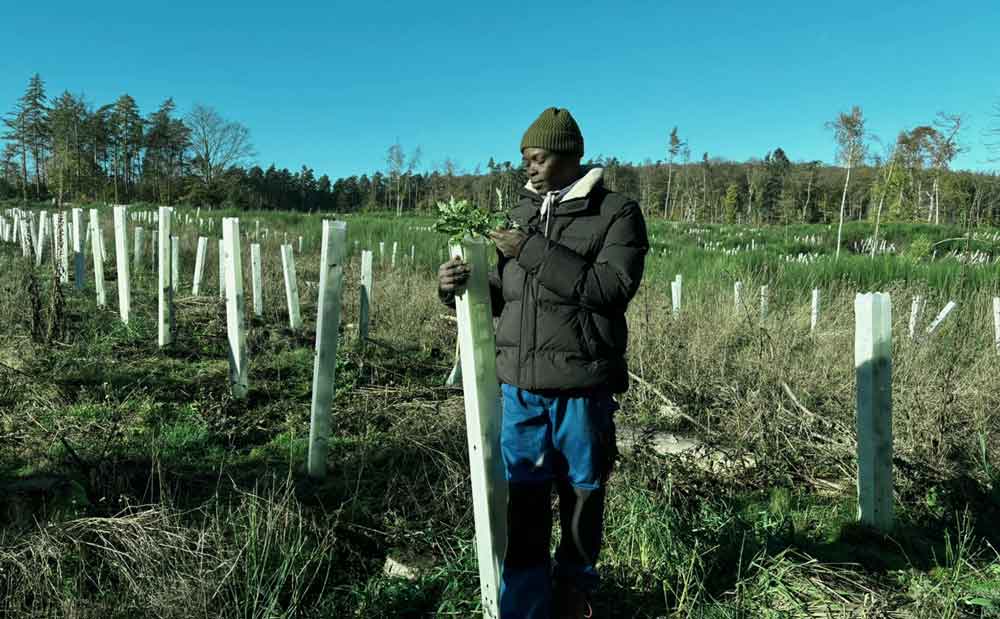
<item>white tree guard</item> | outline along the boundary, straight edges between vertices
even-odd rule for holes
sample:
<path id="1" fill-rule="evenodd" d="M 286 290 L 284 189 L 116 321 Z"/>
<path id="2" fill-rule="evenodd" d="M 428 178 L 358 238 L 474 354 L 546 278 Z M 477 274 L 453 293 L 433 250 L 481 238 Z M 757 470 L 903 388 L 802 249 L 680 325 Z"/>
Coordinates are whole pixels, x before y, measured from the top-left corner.
<path id="1" fill-rule="evenodd" d="M 101 260 L 106 263 L 109 257 L 104 235 L 102 230 L 98 237 L 101 253 Z"/>
<path id="2" fill-rule="evenodd" d="M 192 294 L 197 297 L 200 292 L 201 284 L 203 280 L 208 241 L 207 237 L 200 236 L 198 240 L 195 269 L 193 277 Z"/>
<path id="3" fill-rule="evenodd" d="M 83 255 L 85 259 L 90 252 L 91 242 L 91 227 L 87 224 L 83 224 L 83 214 L 81 214 L 81 226 L 84 231 L 83 239 L 81 249 Z"/>
<path id="4" fill-rule="evenodd" d="M 127 206 L 115 206 L 113 213 L 115 233 L 115 242 L 118 298 L 119 304 L 119 314 L 123 323 L 128 324 L 130 316 L 131 292 L 129 264 L 127 250 L 128 246 L 127 231 Z"/>
<path id="5" fill-rule="evenodd" d="M 298 330 L 302 328 L 302 321 L 300 311 L 300 306 L 293 251 L 291 246 L 286 244 L 281 246 L 282 263 L 290 328 L 293 330 Z"/>
<path id="6" fill-rule="evenodd" d="M 46 234 L 48 230 L 48 217 L 46 212 L 42 211 L 39 216 L 39 224 L 38 229 L 37 244 L 35 248 L 36 254 L 36 267 L 40 267 L 42 263 L 44 251 L 44 247 L 46 242 Z"/>
<path id="7" fill-rule="evenodd" d="M 810 331 L 814 332 L 816 328 L 818 321 L 820 310 L 820 291 L 817 287 L 812 290 L 810 321 Z"/>
<path id="8" fill-rule="evenodd" d="M 134 238 L 133 259 L 132 266 L 134 271 L 138 272 L 141 266 L 141 262 L 144 251 L 145 231 L 143 227 L 137 226 L 134 231 Z"/>
<path id="9" fill-rule="evenodd" d="M 170 207 L 160 207 L 158 223 L 158 316 L 158 343 L 161 348 L 173 342 L 173 291 L 170 265 L 171 259 L 170 244 L 172 214 Z"/>
<path id="10" fill-rule="evenodd" d="M 103 263 L 102 234 L 99 221 L 98 210 L 95 208 L 90 210 L 90 224 L 92 248 L 92 256 L 94 267 L 94 274 L 96 298 L 96 303 L 98 307 L 102 308 L 106 306 L 106 295 L 104 283 Z"/>
<path id="11" fill-rule="evenodd" d="M 65 210 L 58 213 L 54 214 L 55 218 L 53 229 L 53 235 L 54 245 L 57 255 L 57 263 L 60 269 L 59 276 L 61 284 L 67 284 L 69 281 L 69 251 L 68 228 Z"/>
<path id="12" fill-rule="evenodd" d="M 889 294 L 880 293 L 857 294 L 855 301 L 856 330 L 855 335 L 856 399 L 857 406 L 858 516 L 861 523 L 886 532 L 891 530 L 894 522 L 892 457 L 893 449 L 892 422 L 891 303 Z"/>
<path id="13" fill-rule="evenodd" d="M 453 366 L 445 381 L 445 385 L 451 387 L 459 383 L 462 379 L 460 349 L 460 342 L 456 336 L 456 342 Z"/>
<path id="14" fill-rule="evenodd" d="M 259 317 L 263 315 L 263 304 L 261 252 L 261 247 L 259 243 L 253 243 L 251 246 L 251 264 L 252 286 L 253 308 L 254 315 Z"/>
<path id="15" fill-rule="evenodd" d="M 925 301 L 923 297 L 919 295 L 915 295 L 912 301 L 908 329 L 909 338 L 913 340 L 916 335 L 917 326 L 925 304 Z"/>
<path id="16" fill-rule="evenodd" d="M 29 258 L 32 252 L 30 238 L 31 240 L 31 229 L 30 222 L 23 217 L 19 222 L 21 245 L 22 253 L 22 257 Z"/>
<path id="17" fill-rule="evenodd" d="M 177 236 L 171 236 L 171 285 L 173 290 L 176 294 L 180 287 L 180 238 Z"/>
<path id="18" fill-rule="evenodd" d="M 954 310 L 957 305 L 955 301 L 949 301 L 944 307 L 938 315 L 932 322 L 926 330 L 926 334 L 929 335 L 933 334 L 937 329 L 950 314 Z"/>
<path id="19" fill-rule="evenodd" d="M 766 320 L 768 313 L 769 289 L 768 285 L 762 285 L 760 291 L 760 317 L 762 322 Z"/>
<path id="20" fill-rule="evenodd" d="M 359 302 L 358 345 L 360 350 L 364 351 L 368 337 L 370 316 L 372 297 L 373 277 L 372 264 L 373 257 L 372 252 L 368 250 L 363 250 L 361 256 L 361 276 Z"/>
<path id="21" fill-rule="evenodd" d="M 85 276 L 85 265 L 82 245 L 83 239 L 81 235 L 82 231 L 82 222 L 83 212 L 82 208 L 72 208 L 72 235 L 73 251 L 74 273 L 74 283 L 77 290 L 81 290 L 84 288 Z"/>
<path id="22" fill-rule="evenodd" d="M 46 216 L 46 211 L 41 211 L 36 214 L 32 214 L 32 238 L 37 242 L 41 242 L 41 237 L 43 222 Z"/>
<path id="23" fill-rule="evenodd" d="M 741 281 L 734 282 L 734 306 L 736 311 L 739 312 L 741 308 L 741 304 L 742 302 L 741 297 L 742 289 L 743 285 Z"/>
<path id="24" fill-rule="evenodd" d="M 248 372 L 246 350 L 246 336 L 244 323 L 245 309 L 241 248 L 238 218 L 223 218 L 223 240 L 225 264 L 225 276 L 227 319 L 227 332 L 229 348 L 230 380 L 231 391 L 234 398 L 243 399 L 248 393 Z"/>
<path id="25" fill-rule="evenodd" d="M 319 281 L 319 289 L 309 445 L 307 469 L 308 475 L 314 478 L 325 478 L 330 428 L 330 414 L 335 388 L 335 375 L 343 275 L 343 260 L 346 253 L 346 222 L 323 220 Z"/>
<path id="26" fill-rule="evenodd" d="M 506 542 L 506 487 L 500 450 L 501 409 L 495 363 L 496 353 L 488 275 L 488 265 L 485 242 L 468 238 L 463 244 L 451 247 L 451 254 L 464 259 L 471 269 L 466 291 L 456 297 L 456 306 L 471 475 L 477 552 L 484 617 L 492 619 L 499 616 L 498 606 L 500 567 Z"/>
<path id="27" fill-rule="evenodd" d="M 219 239 L 218 244 L 218 258 L 219 264 L 218 273 L 219 293 L 219 297 L 225 299 L 226 286 L 225 279 L 225 273 L 226 269 L 225 264 L 225 252 L 223 239 Z"/>
<path id="28" fill-rule="evenodd" d="M 995 340 L 995 346 L 999 355 L 1000 353 L 1000 297 L 993 297 L 992 301 L 993 305 L 994 332 Z"/>

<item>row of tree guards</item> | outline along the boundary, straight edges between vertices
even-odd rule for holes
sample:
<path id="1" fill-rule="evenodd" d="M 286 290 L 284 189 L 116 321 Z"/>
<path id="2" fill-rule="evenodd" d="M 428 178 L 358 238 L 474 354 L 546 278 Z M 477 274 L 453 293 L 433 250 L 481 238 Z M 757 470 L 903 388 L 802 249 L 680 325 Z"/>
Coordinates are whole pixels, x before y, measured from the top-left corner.
<path id="1" fill-rule="evenodd" d="M 451 255 L 463 258 L 472 268 L 467 290 L 456 298 L 459 357 L 461 368 L 482 602 L 485 617 L 497 618 L 500 568 L 505 541 L 506 490 L 499 447 L 501 409 L 495 366 L 495 343 L 488 278 L 487 244 L 481 240 L 469 239 L 448 249 Z M 893 528 L 891 302 L 889 294 L 869 293 L 855 295 L 855 342 L 858 520 L 883 532 Z M 326 473 L 345 262 L 347 258 L 346 222 L 323 220 L 307 473 L 321 479 Z M 241 238 L 239 218 L 223 218 L 220 246 L 220 294 L 225 298 L 231 387 L 234 398 L 246 397 L 248 386 Z M 174 325 L 173 298 L 177 283 L 177 237 L 171 235 L 172 208 L 161 207 L 158 212 L 158 336 L 161 347 L 172 342 Z M 83 288 L 82 209 L 74 209 L 71 224 L 63 213 L 52 214 L 52 239 L 57 265 L 68 267 L 67 237 L 72 238 L 75 285 Z M 130 294 L 126 207 L 114 207 L 115 247 L 121 320 L 128 322 Z M 45 219 L 41 219 L 37 229 L 38 244 L 33 246 L 29 218 L 16 209 L 0 216 L 0 240 L 21 244 L 23 257 L 30 258 L 45 242 Z M 292 246 L 282 243 L 281 251 L 290 324 L 293 329 L 302 328 Z M 361 252 L 359 346 L 367 340 L 372 286 L 372 251 Z M 105 254 L 97 209 L 90 209 L 90 228 L 98 305 L 105 304 L 101 265 Z M 261 312 L 260 245 L 251 244 L 254 312 Z M 193 286 L 196 295 L 200 289 L 208 238 L 199 237 Z M 670 283 L 673 315 L 680 316 L 683 278 L 679 275 Z M 908 334 L 913 338 L 925 300 L 916 296 L 911 311 Z M 815 329 L 819 318 L 820 290 L 812 290 L 811 329 Z M 926 331 L 931 334 L 956 307 L 950 301 Z M 1000 298 L 992 299 L 997 344 L 1000 351 Z M 767 317 L 768 286 L 760 289 L 760 318 Z M 736 310 L 743 309 L 742 282 L 734 283 Z M 380 243 L 380 254 L 384 256 L 384 243 Z"/>
<path id="2" fill-rule="evenodd" d="M 919 338 L 918 328 L 927 301 L 922 295 L 915 295 L 912 300 L 908 329 L 909 339 L 914 340 Z M 933 334 L 956 308 L 958 303 L 949 300 L 927 327 L 924 333 L 928 335 Z M 671 285 L 672 315 L 676 318 L 681 314 L 682 286 L 682 274 L 677 274 Z M 821 292 L 818 287 L 811 290 L 810 331 L 815 331 L 819 321 Z M 1000 355 L 1000 297 L 993 297 L 994 338 L 996 350 Z M 734 283 L 733 295 L 736 313 L 747 311 L 749 307 L 743 293 L 743 283 L 738 281 Z M 768 284 L 760 287 L 759 315 L 762 322 L 768 318 L 768 305 L 770 293 Z"/>
<path id="3" fill-rule="evenodd" d="M 499 450 L 500 412 L 495 366 L 495 345 L 487 279 L 473 277 L 468 291 L 457 299 L 458 335 L 464 378 L 463 383 L 476 533 L 484 616 L 498 617 L 499 572 L 505 540 L 506 487 Z M 309 477 L 322 478 L 326 475 L 340 320 L 347 223 L 323 219 L 309 441 L 306 467 Z M 235 398 L 245 398 L 249 389 L 240 226 L 239 218 L 223 218 L 220 246 L 220 280 L 226 306 L 231 391 Z M 160 206 L 157 219 L 158 342 L 161 348 L 173 342 L 174 322 L 173 296 L 178 280 L 178 240 L 171 234 L 172 208 Z M 114 206 L 116 256 L 121 320 L 128 323 L 130 298 L 126 207 Z M 83 289 L 84 275 L 80 228 L 82 209 L 73 209 L 73 232 L 64 229 L 62 212 L 53 214 L 53 223 L 59 239 L 53 246 L 57 264 L 69 258 L 65 240 L 72 235 L 76 288 Z M 32 231 L 26 213 L 15 210 L 10 221 L 0 215 L 0 240 L 21 244 L 26 257 L 32 250 Z M 362 346 L 367 337 L 372 285 L 372 251 L 364 250 L 361 255 L 359 342 Z M 281 248 L 291 327 L 301 327 L 293 255 L 289 244 Z M 104 307 L 102 264 L 105 257 L 97 209 L 90 209 L 95 277 L 99 305 Z M 450 247 L 452 254 L 466 258 L 476 273 L 485 273 L 488 265 L 485 243 L 472 240 Z M 260 311 L 260 245 L 252 244 L 251 253 L 255 311 Z M 199 237 L 193 289 L 197 294 L 204 266 L 207 238 Z M 384 255 L 384 244 L 380 243 L 380 254 Z"/>

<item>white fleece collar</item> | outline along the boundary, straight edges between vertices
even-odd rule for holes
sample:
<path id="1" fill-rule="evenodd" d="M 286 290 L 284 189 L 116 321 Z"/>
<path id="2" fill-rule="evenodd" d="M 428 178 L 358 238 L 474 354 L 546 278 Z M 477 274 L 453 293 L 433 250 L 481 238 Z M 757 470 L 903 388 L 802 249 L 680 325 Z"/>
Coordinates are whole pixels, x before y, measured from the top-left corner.
<path id="1" fill-rule="evenodd" d="M 564 195 L 560 197 L 559 202 L 586 197 L 594 187 L 600 183 L 603 177 L 603 168 L 597 167 L 591 169 L 582 177 L 570 185 L 570 190 Z M 526 183 L 525 188 L 535 193 L 539 193 L 533 186 L 530 180 Z"/>

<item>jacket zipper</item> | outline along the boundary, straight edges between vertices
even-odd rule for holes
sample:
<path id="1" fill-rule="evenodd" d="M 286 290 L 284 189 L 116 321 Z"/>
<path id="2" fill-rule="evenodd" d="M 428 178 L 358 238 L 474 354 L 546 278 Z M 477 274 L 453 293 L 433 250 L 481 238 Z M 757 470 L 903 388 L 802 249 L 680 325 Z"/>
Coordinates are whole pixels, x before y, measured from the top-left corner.
<path id="1" fill-rule="evenodd" d="M 523 353 L 524 335 L 524 331 L 523 327 L 526 315 L 525 308 L 531 300 L 529 296 L 535 292 L 528 278 L 528 274 L 526 271 L 522 288 L 522 328 L 519 339 L 518 356 L 518 371 L 520 380 L 521 365 L 521 361 L 524 357 Z M 531 328 L 533 336 L 532 348 L 527 356 L 525 360 L 530 366 L 530 371 L 526 373 L 529 378 L 528 382 L 528 389 L 534 388 L 534 383 L 535 369 L 533 348 L 535 344 L 534 335 L 537 328 L 537 312 L 534 313 Z M 530 225 L 532 217 L 526 222 Z"/>
<path id="2" fill-rule="evenodd" d="M 539 313 L 538 309 L 540 294 L 540 285 L 536 276 L 533 285 L 534 291 L 533 295 L 534 301 L 534 323 L 532 333 L 532 353 L 531 357 L 532 377 L 532 384 L 535 389 L 540 389 L 537 378 L 537 365 L 535 362 L 535 355 L 537 355 L 537 337 Z M 550 205 L 546 216 L 546 220 L 543 230 L 543 236 L 546 240 L 546 254 L 548 251 L 548 238 L 547 234 L 550 222 L 554 215 L 555 205 Z"/>

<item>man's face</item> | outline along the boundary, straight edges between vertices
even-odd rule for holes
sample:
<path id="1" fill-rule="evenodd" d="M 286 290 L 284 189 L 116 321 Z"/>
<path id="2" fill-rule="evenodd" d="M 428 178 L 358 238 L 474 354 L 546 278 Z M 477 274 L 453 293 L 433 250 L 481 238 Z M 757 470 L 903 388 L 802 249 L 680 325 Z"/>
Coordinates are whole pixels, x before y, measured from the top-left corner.
<path id="1" fill-rule="evenodd" d="M 542 193 L 561 189 L 576 180 L 579 172 L 579 160 L 570 156 L 554 153 L 541 148 L 529 147 L 522 152 L 522 163 L 533 187 L 537 192 Z"/>

